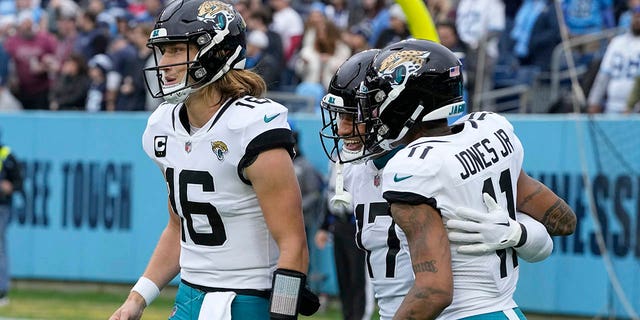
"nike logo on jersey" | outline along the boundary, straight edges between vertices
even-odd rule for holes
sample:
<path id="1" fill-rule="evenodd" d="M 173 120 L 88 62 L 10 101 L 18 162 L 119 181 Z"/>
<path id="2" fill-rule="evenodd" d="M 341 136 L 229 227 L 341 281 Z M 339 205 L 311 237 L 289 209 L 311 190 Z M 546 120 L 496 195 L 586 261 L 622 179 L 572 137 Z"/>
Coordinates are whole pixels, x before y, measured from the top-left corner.
<path id="1" fill-rule="evenodd" d="M 393 178 L 394 182 L 399 182 L 407 179 L 413 177 L 413 175 L 404 176 L 400 177 L 396 173 Z"/>
<path id="2" fill-rule="evenodd" d="M 269 123 L 270 122 L 280 115 L 279 113 L 271 116 L 264 115 L 264 118 L 263 119 L 265 123 Z"/>

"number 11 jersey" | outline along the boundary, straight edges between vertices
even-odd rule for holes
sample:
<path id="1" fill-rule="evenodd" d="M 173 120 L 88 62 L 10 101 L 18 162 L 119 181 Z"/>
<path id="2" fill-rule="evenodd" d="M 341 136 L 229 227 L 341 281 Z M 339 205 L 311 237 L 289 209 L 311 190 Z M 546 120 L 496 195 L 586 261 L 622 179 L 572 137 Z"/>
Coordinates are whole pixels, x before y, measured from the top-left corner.
<path id="1" fill-rule="evenodd" d="M 487 211 L 482 198 L 482 193 L 489 193 L 504 208 L 508 210 L 511 218 L 515 220 L 515 206 L 517 181 L 521 170 L 524 151 L 521 143 L 515 134 L 512 125 L 503 117 L 495 113 L 476 112 L 459 119 L 452 128 L 452 134 L 442 136 L 422 137 L 412 142 L 394 156 L 385 167 L 382 181 L 383 197 L 390 202 L 425 203 L 439 211 L 444 222 L 455 216 L 455 210 L 459 207 L 473 208 L 481 212 Z M 510 248 L 479 256 L 457 254 L 457 244 L 452 243 L 450 247 L 454 289 L 452 302 L 437 319 L 460 319 L 469 316 L 510 309 L 516 307 L 513 297 L 518 277 L 518 261 L 514 250 Z"/>

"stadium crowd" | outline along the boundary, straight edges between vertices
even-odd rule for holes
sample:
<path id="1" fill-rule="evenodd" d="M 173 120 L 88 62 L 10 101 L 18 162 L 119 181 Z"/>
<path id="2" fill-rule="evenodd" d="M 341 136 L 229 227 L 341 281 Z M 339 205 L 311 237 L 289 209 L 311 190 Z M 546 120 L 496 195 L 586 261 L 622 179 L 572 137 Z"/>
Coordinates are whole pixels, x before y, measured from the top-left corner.
<path id="1" fill-rule="evenodd" d="M 152 62 L 153 54 L 146 44 L 156 17 L 167 0 L 0 0 L 0 110 L 23 109 L 107 111 L 142 111 L 155 109 L 160 101 L 150 98 L 141 70 Z M 271 92 L 289 92 L 318 98 L 323 95 L 330 79 L 342 62 L 355 53 L 371 48 L 381 48 L 390 43 L 411 37 L 407 18 L 399 5 L 389 0 L 234 0 L 233 4 L 247 22 L 247 67 L 255 70 L 264 77 Z M 553 0 L 424 0 L 436 26 L 441 42 L 457 54 L 465 64 L 467 100 L 477 99 L 478 93 L 549 78 L 553 50 L 562 40 L 556 7 Z M 592 85 L 596 89 L 582 109 L 591 112 L 633 112 L 635 103 L 625 103 L 640 72 L 637 68 L 640 36 L 640 0 L 562 0 L 562 11 L 569 38 L 595 34 L 617 27 L 626 35 L 627 53 L 598 72 L 608 44 L 591 43 L 573 51 L 577 64 L 588 69 L 581 76 L 581 84 L 588 95 Z M 567 112 L 560 101 L 542 112 Z M 616 102 L 611 107 L 608 92 L 615 92 Z"/>

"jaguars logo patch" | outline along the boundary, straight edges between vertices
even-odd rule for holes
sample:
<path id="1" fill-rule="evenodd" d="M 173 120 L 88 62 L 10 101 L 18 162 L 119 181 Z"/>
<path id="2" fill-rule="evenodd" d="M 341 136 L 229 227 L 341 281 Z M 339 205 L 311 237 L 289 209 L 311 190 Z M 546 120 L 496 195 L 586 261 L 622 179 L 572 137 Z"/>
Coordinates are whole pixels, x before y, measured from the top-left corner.
<path id="1" fill-rule="evenodd" d="M 228 22 L 232 21 L 236 17 L 233 9 L 230 5 L 220 1 L 205 1 L 199 6 L 198 11 L 197 20 L 204 22 L 212 22 L 215 30 L 224 30 L 227 26 Z"/>
<path id="2" fill-rule="evenodd" d="M 211 142 L 211 147 L 213 152 L 216 156 L 219 161 L 223 161 L 224 159 L 224 154 L 228 152 L 228 148 L 226 144 L 224 142 L 220 141 L 213 141 L 215 142 Z"/>
<path id="3" fill-rule="evenodd" d="M 401 84 L 412 74 L 421 69 L 431 52 L 425 51 L 407 50 L 392 53 L 381 62 L 378 74 L 381 77 L 391 77 L 393 84 Z"/>

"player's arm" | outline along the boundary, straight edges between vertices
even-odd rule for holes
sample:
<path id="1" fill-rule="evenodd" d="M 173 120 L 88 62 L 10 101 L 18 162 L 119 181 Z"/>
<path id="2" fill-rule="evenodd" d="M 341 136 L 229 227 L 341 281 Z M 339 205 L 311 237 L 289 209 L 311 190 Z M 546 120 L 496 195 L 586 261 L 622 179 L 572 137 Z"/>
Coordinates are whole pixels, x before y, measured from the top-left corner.
<path id="1" fill-rule="evenodd" d="M 180 219 L 173 211 L 169 204 L 169 222 L 162 233 L 145 271 L 143 275 L 133 288 L 128 297 L 121 307 L 108 319 L 113 320 L 134 320 L 141 319 L 144 308 L 159 294 L 159 291 L 177 275 L 179 271 L 180 241 Z"/>
<path id="2" fill-rule="evenodd" d="M 282 147 L 261 152 L 253 163 L 245 169 L 245 175 L 251 182 L 257 195 L 267 226 L 278 246 L 280 251 L 280 256 L 277 267 L 301 272 L 306 274 L 308 266 L 308 252 L 302 212 L 302 203 L 300 191 L 290 155 Z"/>
<path id="3" fill-rule="evenodd" d="M 393 319 L 434 319 L 451 303 L 453 294 L 453 282 L 449 242 L 440 213 L 427 204 L 412 205 L 395 201 L 390 207 L 394 222 L 403 230 L 407 237 L 415 280 L 413 286 L 405 297 Z"/>
<path id="4" fill-rule="evenodd" d="M 308 250 L 302 212 L 302 204 L 301 195 L 290 154 L 283 148 L 274 148 L 260 153 L 254 162 L 245 169 L 246 176 L 251 182 L 257 195 L 268 228 L 279 248 L 280 254 L 276 271 L 274 273 L 272 284 L 272 293 L 270 303 L 270 313 L 272 318 L 283 319 L 297 319 L 298 312 L 309 317 L 319 309 L 318 297 L 306 287 L 306 276 L 308 265 Z M 296 303 L 291 303 L 292 295 L 298 299 Z"/>
<path id="5" fill-rule="evenodd" d="M 507 248 L 514 248 L 520 257 L 529 262 L 537 262 L 545 259 L 551 254 L 553 247 L 553 242 L 543 225 L 529 216 L 518 212 L 515 220 L 511 218 L 508 211 L 499 206 L 489 194 L 484 193 L 483 198 L 488 212 L 464 207 L 457 208 L 455 212 L 455 218 L 451 218 L 446 222 L 449 240 L 460 245 L 457 249 L 458 253 L 474 255 L 483 255 Z"/>
<path id="6" fill-rule="evenodd" d="M 570 235 L 575 231 L 577 220 L 576 215 L 568 204 L 551 190 L 539 181 L 530 177 L 521 169 L 517 184 L 517 198 L 516 207 L 518 211 L 526 213 L 544 225 L 550 235 L 554 236 L 561 235 Z"/>

